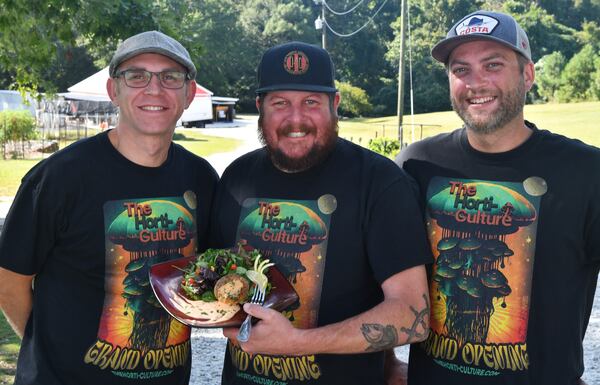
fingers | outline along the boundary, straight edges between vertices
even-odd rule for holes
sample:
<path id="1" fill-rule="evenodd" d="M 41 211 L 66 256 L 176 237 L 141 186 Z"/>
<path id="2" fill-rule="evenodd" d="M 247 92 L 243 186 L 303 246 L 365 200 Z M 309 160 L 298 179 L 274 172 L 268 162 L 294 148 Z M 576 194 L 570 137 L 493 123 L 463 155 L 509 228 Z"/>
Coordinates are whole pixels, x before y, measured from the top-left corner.
<path id="1" fill-rule="evenodd" d="M 226 328 L 222 328 L 223 332 L 224 337 L 225 337 L 232 340 L 236 340 L 236 337 L 239 329 L 234 327 L 230 327 Z"/>
<path id="2" fill-rule="evenodd" d="M 244 311 L 249 314 L 256 318 L 261 319 L 271 319 L 274 314 L 280 314 L 274 310 L 267 308 L 263 307 L 259 305 L 249 303 L 245 303 L 243 306 Z"/>

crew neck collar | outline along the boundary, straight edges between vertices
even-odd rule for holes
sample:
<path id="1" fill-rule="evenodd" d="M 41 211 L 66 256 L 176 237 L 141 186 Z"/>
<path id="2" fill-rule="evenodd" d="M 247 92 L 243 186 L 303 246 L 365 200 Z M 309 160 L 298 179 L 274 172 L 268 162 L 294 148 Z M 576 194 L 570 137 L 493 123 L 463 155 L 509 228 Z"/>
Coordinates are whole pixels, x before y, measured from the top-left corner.
<path id="1" fill-rule="evenodd" d="M 483 152 L 473 148 L 469 142 L 467 134 L 467 129 L 463 126 L 459 134 L 459 143 L 463 150 L 472 155 L 484 161 L 493 162 L 500 162 L 519 158 L 528 153 L 540 138 L 540 131 L 534 123 L 525 120 L 526 127 L 532 130 L 532 134 L 522 143 L 518 146 L 510 150 L 504 152 L 496 153 Z"/>

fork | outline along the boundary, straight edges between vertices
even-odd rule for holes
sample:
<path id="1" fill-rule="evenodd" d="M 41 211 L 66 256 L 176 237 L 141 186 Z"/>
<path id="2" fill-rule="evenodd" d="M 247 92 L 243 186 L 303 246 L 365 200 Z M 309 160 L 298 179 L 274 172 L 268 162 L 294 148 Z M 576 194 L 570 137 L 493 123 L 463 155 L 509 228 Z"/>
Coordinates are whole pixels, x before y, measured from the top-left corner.
<path id="1" fill-rule="evenodd" d="M 242 324 L 240 328 L 237 336 L 237 340 L 241 342 L 247 342 L 249 339 L 252 325 L 251 320 L 252 316 L 248 314 L 246 318 Z M 257 285 L 255 289 L 254 293 L 249 302 L 249 303 L 256 304 L 262 306 L 264 302 L 265 298 L 265 292 L 266 288 L 260 287 Z"/>

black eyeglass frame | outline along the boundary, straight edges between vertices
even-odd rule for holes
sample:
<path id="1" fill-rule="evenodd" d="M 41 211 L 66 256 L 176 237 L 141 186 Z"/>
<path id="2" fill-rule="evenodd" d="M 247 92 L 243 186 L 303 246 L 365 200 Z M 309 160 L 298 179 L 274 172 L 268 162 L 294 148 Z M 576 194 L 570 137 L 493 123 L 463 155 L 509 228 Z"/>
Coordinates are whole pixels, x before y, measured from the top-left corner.
<path id="1" fill-rule="evenodd" d="M 160 85 L 164 88 L 169 89 L 180 89 L 184 87 L 186 81 L 192 80 L 191 79 L 188 72 L 184 72 L 175 70 L 167 70 L 158 72 L 154 72 L 140 69 L 126 69 L 115 73 L 114 78 L 123 78 L 126 85 L 131 88 L 146 88 L 150 83 L 152 79 L 152 76 L 157 76 L 159 80 Z M 145 85 L 141 86 L 132 86 L 128 84 L 126 76 L 123 76 L 129 72 L 141 72 L 145 74 L 145 75 L 150 74 L 147 81 Z M 170 87 L 165 85 L 161 75 L 165 73 L 175 73 L 184 74 L 184 80 L 180 87 Z"/>

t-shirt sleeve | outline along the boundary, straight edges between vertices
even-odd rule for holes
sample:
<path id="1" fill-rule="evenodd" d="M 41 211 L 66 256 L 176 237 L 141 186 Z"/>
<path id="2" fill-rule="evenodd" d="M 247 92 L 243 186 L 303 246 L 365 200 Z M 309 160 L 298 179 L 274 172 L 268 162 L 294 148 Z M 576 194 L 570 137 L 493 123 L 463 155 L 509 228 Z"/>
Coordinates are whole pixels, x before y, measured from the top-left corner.
<path id="1" fill-rule="evenodd" d="M 53 181 L 44 167 L 36 167 L 25 176 L 12 204 L 0 234 L 0 266 L 4 268 L 21 274 L 30 275 L 37 273 L 47 257 L 55 242 L 55 235 L 60 222 L 59 217 L 61 202 L 60 193 L 56 190 L 57 181 Z"/>
<path id="2" fill-rule="evenodd" d="M 587 257 L 586 259 L 592 263 L 600 264 L 600 186 L 597 187 L 590 200 L 590 205 L 588 209 L 588 220 L 586 221 L 585 238 L 585 250 Z"/>
<path id="3" fill-rule="evenodd" d="M 375 199 L 370 212 L 367 232 L 367 245 L 370 262 L 377 280 L 382 283 L 388 278 L 397 273 L 412 267 L 433 262 L 431 252 L 428 245 L 423 218 L 416 196 L 416 191 L 411 182 L 410 178 L 403 173 L 403 177 L 398 178 L 380 193 Z"/>

